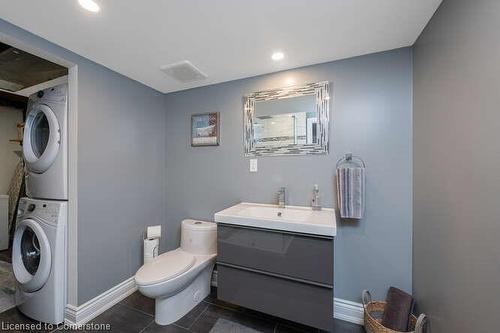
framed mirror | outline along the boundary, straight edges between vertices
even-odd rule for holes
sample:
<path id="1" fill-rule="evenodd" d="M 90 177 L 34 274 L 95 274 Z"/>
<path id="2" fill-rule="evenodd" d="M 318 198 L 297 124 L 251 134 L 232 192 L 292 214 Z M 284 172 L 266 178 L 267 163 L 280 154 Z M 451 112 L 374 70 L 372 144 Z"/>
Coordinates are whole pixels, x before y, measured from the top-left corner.
<path id="1" fill-rule="evenodd" d="M 245 156 L 305 155 L 312 154 L 327 154 L 329 150 L 329 102 L 330 98 L 328 82 L 319 82 L 299 86 L 287 87 L 279 89 L 269 90 L 252 93 L 244 98 L 244 144 Z"/>

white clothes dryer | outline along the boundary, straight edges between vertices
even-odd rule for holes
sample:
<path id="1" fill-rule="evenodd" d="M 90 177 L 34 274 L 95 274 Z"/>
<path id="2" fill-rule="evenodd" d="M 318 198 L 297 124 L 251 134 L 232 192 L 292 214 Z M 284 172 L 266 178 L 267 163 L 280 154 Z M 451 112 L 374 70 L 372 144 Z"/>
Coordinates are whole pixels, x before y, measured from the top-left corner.
<path id="1" fill-rule="evenodd" d="M 26 180 L 26 192 L 28 197 L 40 199 L 57 200 L 68 200 L 67 141 L 67 116 L 68 102 L 67 93 L 68 89 L 67 84 L 57 86 L 43 90 L 29 97 L 28 108 L 23 141 L 23 154 L 27 169 Z"/>

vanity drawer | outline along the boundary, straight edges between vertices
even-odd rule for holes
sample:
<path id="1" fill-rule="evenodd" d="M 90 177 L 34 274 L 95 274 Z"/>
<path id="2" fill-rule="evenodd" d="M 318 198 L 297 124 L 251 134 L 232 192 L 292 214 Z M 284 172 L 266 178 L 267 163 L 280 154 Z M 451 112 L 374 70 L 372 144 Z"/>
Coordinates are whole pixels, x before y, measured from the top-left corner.
<path id="1" fill-rule="evenodd" d="M 243 227 L 236 227 L 218 224 L 218 262 L 236 265 L 268 272 L 329 285 L 333 285 L 333 238 L 314 236 L 269 230 Z"/>
<path id="2" fill-rule="evenodd" d="M 217 298 L 227 302 L 310 326 L 329 331 L 333 328 L 333 288 L 315 285 L 278 277 L 234 267 L 218 265 L 218 279 Z"/>

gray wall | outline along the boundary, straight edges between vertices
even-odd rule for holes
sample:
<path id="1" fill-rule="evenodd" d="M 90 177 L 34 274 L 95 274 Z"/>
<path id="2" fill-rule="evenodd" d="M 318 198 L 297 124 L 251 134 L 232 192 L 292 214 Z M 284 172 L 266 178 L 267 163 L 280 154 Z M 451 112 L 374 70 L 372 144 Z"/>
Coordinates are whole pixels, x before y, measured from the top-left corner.
<path id="1" fill-rule="evenodd" d="M 78 237 L 79 241 L 78 260 L 78 298 L 80 303 L 92 298 L 122 281 L 133 276 L 142 264 L 142 236 L 146 226 L 160 224 L 165 220 L 165 212 L 164 208 L 165 196 L 164 186 L 165 182 L 165 127 L 164 95 L 95 64 L 84 64 L 79 71 L 79 119 L 78 186 L 79 200 Z"/>
<path id="2" fill-rule="evenodd" d="M 430 315 L 432 332 L 498 332 L 500 264 L 500 241 L 499 206 L 500 178 L 498 168 L 500 162 L 499 113 L 500 97 L 500 40 L 497 35 L 500 28 L 500 2 L 496 0 L 445 0 L 415 45 L 414 54 L 414 291 L 420 309 Z"/>
<path id="3" fill-rule="evenodd" d="M 287 186 L 290 205 L 309 205 L 314 184 L 320 184 L 323 206 L 334 207 L 334 170 L 337 159 L 347 152 L 353 152 L 363 157 L 367 165 L 367 195 L 366 218 L 359 222 L 340 222 L 336 241 L 335 286 L 336 297 L 359 302 L 362 289 L 367 288 L 373 291 L 375 298 L 384 297 L 388 286 L 392 284 L 411 292 L 412 286 L 412 196 L 412 160 L 411 146 L 412 92 L 411 49 L 397 50 L 210 86 L 167 95 L 166 140 L 166 189 L 167 231 L 162 250 L 178 247 L 181 220 L 185 218 L 213 219 L 214 213 L 241 201 L 270 203 L 275 201 L 275 194 L 280 186 Z M 249 160 L 243 156 L 243 125 L 242 96 L 255 91 L 283 86 L 291 80 L 300 83 L 328 80 L 333 85 L 331 153 L 327 156 L 285 157 L 271 157 L 259 158 L 259 173 L 249 173 Z M 190 114 L 219 111 L 221 115 L 221 146 L 190 148 Z"/>
<path id="4" fill-rule="evenodd" d="M 164 95 L 16 27 L 0 19 L 0 31 L 25 43 L 78 65 L 78 234 L 78 303 L 81 304 L 134 275 L 142 263 L 142 233 L 146 225 L 158 224 L 165 219 L 164 201 L 165 163 Z"/>
<path id="5" fill-rule="evenodd" d="M 20 160 L 18 156 L 13 151 L 19 151 L 23 148 L 18 144 L 9 142 L 10 139 L 17 139 L 17 131 L 16 124 L 23 121 L 23 115 L 22 110 L 10 107 L 0 106 L 0 194 L 6 194 L 7 192 L 16 167 Z"/>

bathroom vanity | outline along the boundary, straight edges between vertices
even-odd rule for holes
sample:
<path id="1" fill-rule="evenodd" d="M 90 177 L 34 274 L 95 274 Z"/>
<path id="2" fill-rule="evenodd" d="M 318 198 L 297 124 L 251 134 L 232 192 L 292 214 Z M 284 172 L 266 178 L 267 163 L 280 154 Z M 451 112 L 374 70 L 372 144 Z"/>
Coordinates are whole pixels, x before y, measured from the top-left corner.
<path id="1" fill-rule="evenodd" d="M 332 329 L 333 321 L 333 287 L 334 237 L 336 233 L 335 211 L 331 209 L 315 211 L 308 207 L 300 207 L 288 206 L 282 209 L 275 205 L 241 203 L 215 214 L 215 220 L 218 224 L 217 248 L 218 252 L 217 264 L 218 270 L 218 298 L 227 302 L 328 331 Z"/>

